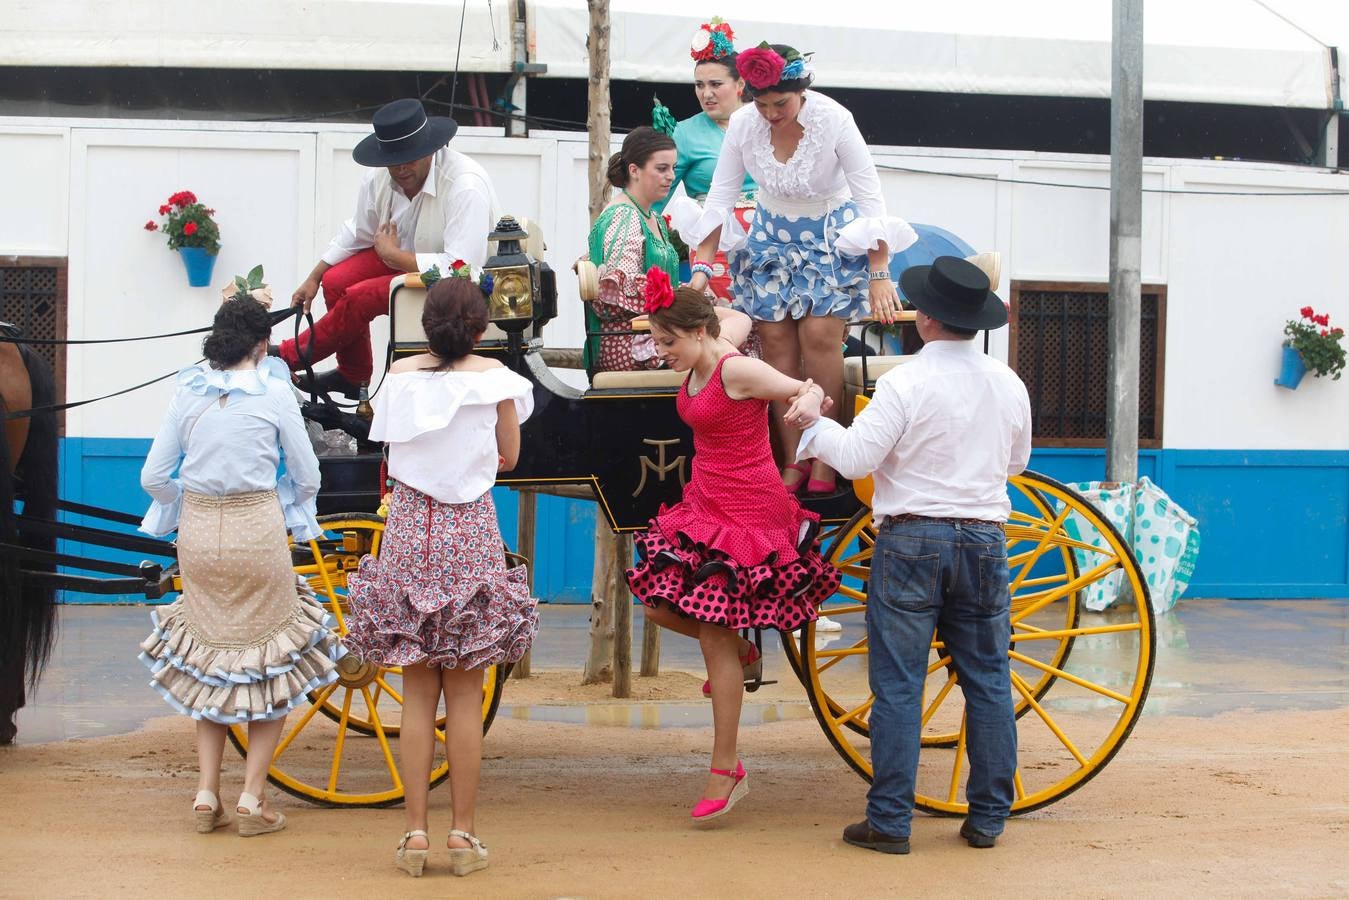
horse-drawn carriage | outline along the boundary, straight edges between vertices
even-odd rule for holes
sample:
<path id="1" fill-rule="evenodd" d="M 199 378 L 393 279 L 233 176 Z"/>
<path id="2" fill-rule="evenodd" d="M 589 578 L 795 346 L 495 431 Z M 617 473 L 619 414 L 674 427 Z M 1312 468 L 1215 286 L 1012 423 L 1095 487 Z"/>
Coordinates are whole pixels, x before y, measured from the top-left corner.
<path id="1" fill-rule="evenodd" d="M 1019 728 L 1019 756 L 1014 813 L 1040 808 L 1071 792 L 1099 772 L 1121 747 L 1141 712 L 1152 670 L 1155 638 L 1148 593 L 1130 549 L 1111 525 L 1074 490 L 1029 471 L 1008 483 L 1014 509 L 1007 527 L 1013 631 L 1008 649 Z M 678 498 L 693 452 L 691 433 L 674 412 L 678 380 L 669 373 L 622 373 L 633 377 L 594 377 L 586 389 L 572 388 L 551 369 L 540 332 L 557 313 L 554 272 L 522 247 L 525 232 L 508 216 L 493 235 L 498 250 L 486 266 L 495 278 L 488 311 L 494 326 L 476 352 L 493 354 L 534 384 L 535 412 L 523 426 L 519 464 L 497 483 L 520 488 L 564 484 L 589 486 L 603 516 L 596 524 L 623 531 L 643 529 L 660 504 Z M 399 670 L 376 667 L 349 654 L 339 664 L 339 681 L 309 694 L 310 707 L 291 716 L 272 765 L 271 781 L 291 793 L 327 805 L 379 806 L 397 803 L 404 794 L 391 747 L 397 738 L 401 698 Z M 869 692 L 864 616 L 869 563 L 875 536 L 869 511 L 870 484 L 844 482 L 835 494 L 803 501 L 822 516 L 824 555 L 844 573 L 843 585 L 823 610 L 843 631 L 818 634 L 814 623 L 782 638 L 783 648 L 828 739 L 857 774 L 869 779 Z M 324 485 L 318 499 L 323 538 L 293 548 L 294 567 L 343 623 L 347 580 L 365 553 L 378 554 L 385 523 L 375 512 L 380 500 L 380 453 L 361 442 L 368 452 L 321 458 Z M 966 736 L 958 677 L 938 633 L 933 638 L 922 722 L 924 726 L 917 805 L 933 813 L 963 814 Z M 390 300 L 390 358 L 426 349 L 420 322 L 422 280 L 413 275 L 395 279 Z M 872 356 L 853 366 L 846 381 L 864 401 L 880 372 L 901 360 Z M 360 418 L 316 399 L 305 406 L 307 416 L 364 437 Z M 485 678 L 482 714 L 485 732 L 499 710 L 508 672 L 492 669 Z M 1089 587 L 1108 579 L 1121 599 L 1106 612 L 1089 612 L 1083 601 Z M 172 564 L 140 572 L 148 595 L 174 586 Z M 434 786 L 448 775 L 444 762 L 430 774 Z M 243 749 L 247 733 L 236 726 L 231 739 Z"/>

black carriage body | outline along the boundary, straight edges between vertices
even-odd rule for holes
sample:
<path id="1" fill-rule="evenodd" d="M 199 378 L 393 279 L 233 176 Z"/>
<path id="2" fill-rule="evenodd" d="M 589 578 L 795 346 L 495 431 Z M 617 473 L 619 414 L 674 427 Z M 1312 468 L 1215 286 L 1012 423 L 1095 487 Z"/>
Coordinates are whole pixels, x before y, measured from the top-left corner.
<path id="1" fill-rule="evenodd" d="M 479 354 L 499 356 L 505 364 L 533 383 L 534 412 L 522 426 L 520 455 L 515 469 L 500 476 L 496 484 L 513 488 L 570 485 L 591 485 L 604 517 L 615 531 L 643 530 L 662 505 L 677 503 L 692 473 L 694 453 L 692 433 L 676 412 L 674 388 L 620 388 L 582 391 L 565 384 L 550 371 L 536 347 L 513 353 L 507 342 L 490 342 L 474 350 Z M 320 514 L 376 510 L 380 501 L 378 452 L 320 459 L 323 486 L 318 502 Z M 841 492 L 831 497 L 810 498 L 806 504 L 827 521 L 846 521 L 860 505 L 845 483 Z M 420 352 L 420 348 L 399 348 L 396 355 Z"/>

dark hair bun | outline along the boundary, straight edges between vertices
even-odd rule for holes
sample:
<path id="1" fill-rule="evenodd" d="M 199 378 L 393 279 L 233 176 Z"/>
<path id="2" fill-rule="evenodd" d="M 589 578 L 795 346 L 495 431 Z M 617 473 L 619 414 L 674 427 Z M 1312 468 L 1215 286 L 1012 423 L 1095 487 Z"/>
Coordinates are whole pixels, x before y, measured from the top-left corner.
<path id="1" fill-rule="evenodd" d="M 676 145 L 673 138 L 648 126 L 637 127 L 625 137 L 620 151 L 611 156 L 606 171 L 606 176 L 610 183 L 619 188 L 625 188 L 629 182 L 628 165 L 643 167 L 654 153 L 666 150 L 676 150 Z"/>
<path id="2" fill-rule="evenodd" d="M 434 283 L 428 290 L 422 316 L 422 322 L 430 351 L 447 363 L 457 361 L 471 352 L 477 340 L 486 329 L 488 322 L 487 300 L 476 282 L 468 278 L 446 277 Z"/>
<path id="3" fill-rule="evenodd" d="M 230 299 L 222 303 L 214 318 L 212 330 L 202 342 L 202 353 L 213 368 L 224 369 L 241 362 L 256 346 L 259 342 L 268 338 L 271 332 L 271 320 L 267 309 L 251 297 Z"/>

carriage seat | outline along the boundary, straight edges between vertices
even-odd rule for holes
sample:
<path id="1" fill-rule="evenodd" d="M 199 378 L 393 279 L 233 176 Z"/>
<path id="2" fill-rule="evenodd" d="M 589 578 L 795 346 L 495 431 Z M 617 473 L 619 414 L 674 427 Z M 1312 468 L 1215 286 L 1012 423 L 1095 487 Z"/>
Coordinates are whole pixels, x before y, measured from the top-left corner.
<path id="1" fill-rule="evenodd" d="M 667 369 L 638 371 L 603 371 L 594 373 L 591 379 L 592 389 L 633 388 L 666 389 L 676 389 L 681 386 L 688 373 Z"/>
<path id="2" fill-rule="evenodd" d="M 917 357 L 912 355 L 875 356 L 866 357 L 866 382 L 863 384 L 863 374 L 862 357 L 845 357 L 844 362 L 844 401 L 839 411 L 839 421 L 847 426 L 853 419 L 857 396 L 864 396 L 874 389 L 877 379 L 897 366 L 910 362 Z"/>

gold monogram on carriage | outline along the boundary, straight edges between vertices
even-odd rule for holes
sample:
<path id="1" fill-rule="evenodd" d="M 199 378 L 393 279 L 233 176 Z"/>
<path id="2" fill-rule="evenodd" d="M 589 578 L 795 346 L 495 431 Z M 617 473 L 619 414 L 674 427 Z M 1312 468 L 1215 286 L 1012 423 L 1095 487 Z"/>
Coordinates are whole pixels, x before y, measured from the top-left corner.
<path id="1" fill-rule="evenodd" d="M 656 448 L 656 456 L 654 460 L 649 456 L 639 456 L 640 472 L 640 481 L 631 496 L 637 497 L 646 489 L 648 473 L 655 473 L 657 480 L 664 483 L 667 474 L 677 472 L 681 490 L 686 484 L 685 466 L 688 455 L 682 454 L 667 462 L 667 446 L 681 444 L 680 439 L 656 440 L 643 438 L 643 443 Z"/>

